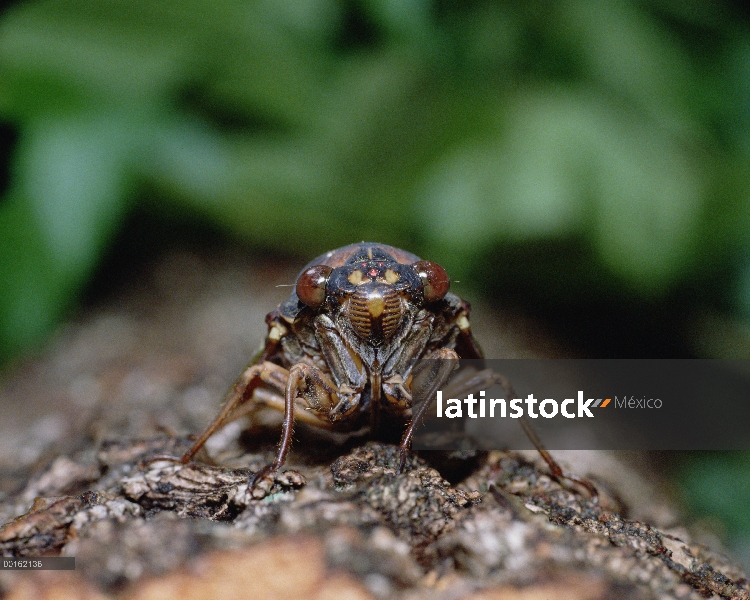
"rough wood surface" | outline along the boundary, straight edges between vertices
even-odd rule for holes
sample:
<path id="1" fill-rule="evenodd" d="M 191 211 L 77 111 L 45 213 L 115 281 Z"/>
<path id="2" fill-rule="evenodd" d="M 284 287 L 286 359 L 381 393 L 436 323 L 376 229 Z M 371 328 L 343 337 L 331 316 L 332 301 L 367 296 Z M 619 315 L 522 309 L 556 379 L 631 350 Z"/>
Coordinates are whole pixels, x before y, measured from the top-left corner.
<path id="1" fill-rule="evenodd" d="M 612 467 L 608 456 L 588 456 L 597 484 L 605 491 L 599 503 L 554 481 L 534 458 L 500 451 L 468 457 L 411 456 L 404 473 L 395 473 L 396 446 L 358 438 L 338 443 L 299 427 L 287 469 L 248 491 L 248 477 L 272 458 L 278 430 L 272 426 L 244 434 L 238 421 L 213 438 L 207 454 L 188 466 L 152 457 L 179 454 L 190 444 L 187 433 L 199 430 L 213 415 L 225 390 L 261 340 L 264 316 L 288 291 L 273 286 L 293 280 L 295 269 L 227 256 L 184 253 L 169 254 L 111 297 L 83 314 L 42 354 L 7 374 L 0 397 L 7 416 L 0 425 L 0 549 L 2 556 L 75 555 L 76 572 L 0 572 L 0 594 L 4 599 L 47 598 L 188 598 L 420 598 L 531 599 L 554 598 L 749 598 L 744 574 L 720 554 L 694 542 L 685 528 L 679 528 L 657 493 L 633 495 L 638 486 L 649 489 L 623 466 Z M 519 319 L 501 336 L 494 322 L 482 326 L 482 341 L 496 339 L 489 355 L 554 355 L 555 347 Z"/>

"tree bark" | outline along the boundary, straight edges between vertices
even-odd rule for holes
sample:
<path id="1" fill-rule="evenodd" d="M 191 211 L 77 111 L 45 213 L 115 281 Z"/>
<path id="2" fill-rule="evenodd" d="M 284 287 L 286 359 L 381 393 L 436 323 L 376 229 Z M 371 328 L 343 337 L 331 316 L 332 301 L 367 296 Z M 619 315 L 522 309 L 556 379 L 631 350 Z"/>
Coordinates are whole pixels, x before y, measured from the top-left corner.
<path id="1" fill-rule="evenodd" d="M 0 570 L 0 594 L 4 599 L 47 598 L 138 599 L 155 598 L 421 598 L 438 599 L 573 598 L 749 598 L 746 576 L 720 554 L 692 541 L 687 529 L 650 525 L 637 515 L 659 515 L 658 501 L 629 499 L 630 483 L 619 470 L 606 481 L 591 476 L 603 494 L 597 501 L 550 478 L 542 461 L 503 451 L 457 457 L 412 454 L 403 473 L 396 473 L 397 447 L 377 440 L 332 440 L 300 426 L 287 468 L 247 488 L 250 475 L 272 460 L 279 428 L 259 427 L 244 435 L 238 421 L 215 436 L 207 453 L 188 465 L 152 457 L 181 454 L 191 443 L 185 434 L 205 426 L 217 408 L 224 388 L 231 382 L 263 335 L 263 317 L 287 292 L 272 292 L 278 273 L 291 282 L 295 270 L 243 262 L 235 254 L 171 253 L 111 297 L 91 306 L 43 353 L 8 373 L 0 393 L 6 413 L 0 443 L 0 553 L 4 556 L 75 555 L 75 572 L 28 572 Z M 520 355 L 534 354 L 534 347 L 515 347 Z M 593 454 L 593 463 L 605 464 L 607 457 Z"/>

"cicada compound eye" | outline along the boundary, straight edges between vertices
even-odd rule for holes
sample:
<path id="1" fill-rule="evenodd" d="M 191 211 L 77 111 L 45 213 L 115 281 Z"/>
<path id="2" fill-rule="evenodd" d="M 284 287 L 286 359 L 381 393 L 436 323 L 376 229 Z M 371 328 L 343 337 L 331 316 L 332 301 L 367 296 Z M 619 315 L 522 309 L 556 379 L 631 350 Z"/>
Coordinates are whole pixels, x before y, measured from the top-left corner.
<path id="1" fill-rule="evenodd" d="M 332 271 L 331 267 L 324 265 L 317 265 L 305 270 L 299 277 L 296 284 L 296 293 L 301 302 L 312 308 L 316 308 L 322 305 L 326 297 L 326 285 L 329 277 Z"/>
<path id="2" fill-rule="evenodd" d="M 450 280 L 445 270 L 439 264 L 429 261 L 419 261 L 413 265 L 417 272 L 423 284 L 423 290 L 424 300 L 429 303 L 441 300 L 446 294 L 450 287 Z"/>

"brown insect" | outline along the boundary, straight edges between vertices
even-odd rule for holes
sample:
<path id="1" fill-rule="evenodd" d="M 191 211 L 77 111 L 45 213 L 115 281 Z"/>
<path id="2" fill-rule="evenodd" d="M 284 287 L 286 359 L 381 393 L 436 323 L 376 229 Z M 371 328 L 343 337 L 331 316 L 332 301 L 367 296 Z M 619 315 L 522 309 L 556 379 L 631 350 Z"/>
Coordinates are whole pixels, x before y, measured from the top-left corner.
<path id="1" fill-rule="evenodd" d="M 237 380 L 221 411 L 180 460 L 184 463 L 191 461 L 210 436 L 235 417 L 241 406 L 243 414 L 265 405 L 284 413 L 281 439 L 274 462 L 255 474 L 252 482 L 282 467 L 290 448 L 295 420 L 338 431 L 352 431 L 368 423 L 374 432 L 384 420 L 400 419 L 407 423 L 400 444 L 399 470 L 403 469 L 415 429 L 430 404 L 421 403 L 417 414 L 412 414 L 411 384 L 415 359 L 430 358 L 440 359 L 483 358 L 469 326 L 470 305 L 449 291 L 450 281 L 443 267 L 399 249 L 384 244 L 363 242 L 334 250 L 314 259 L 300 272 L 293 295 L 265 318 L 269 329 L 261 352 Z M 591 483 L 565 473 L 544 448 L 526 422 L 521 424 L 547 463 L 554 477 L 578 482 L 596 495 Z M 484 384 L 499 383 L 510 394 L 515 394 L 505 378 L 486 369 L 461 384 L 470 392 Z M 446 381 L 452 367 L 437 370 L 427 388 L 428 398 Z"/>

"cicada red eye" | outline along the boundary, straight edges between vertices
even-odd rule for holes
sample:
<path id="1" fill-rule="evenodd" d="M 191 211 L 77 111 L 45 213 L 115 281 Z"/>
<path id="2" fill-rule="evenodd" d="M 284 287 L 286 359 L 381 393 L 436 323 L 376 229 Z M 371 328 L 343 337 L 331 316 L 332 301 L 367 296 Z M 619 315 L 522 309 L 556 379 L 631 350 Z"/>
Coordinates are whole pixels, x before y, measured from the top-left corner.
<path id="1" fill-rule="evenodd" d="M 318 265 L 309 268 L 300 275 L 296 284 L 296 293 L 301 302 L 312 308 L 316 308 L 322 305 L 326 297 L 326 286 L 328 278 L 332 271 L 331 267 L 324 265 Z"/>
<path id="2" fill-rule="evenodd" d="M 422 282 L 424 299 L 428 303 L 440 300 L 445 296 L 450 287 L 450 280 L 445 270 L 439 264 L 429 261 L 419 261 L 413 265 Z"/>

